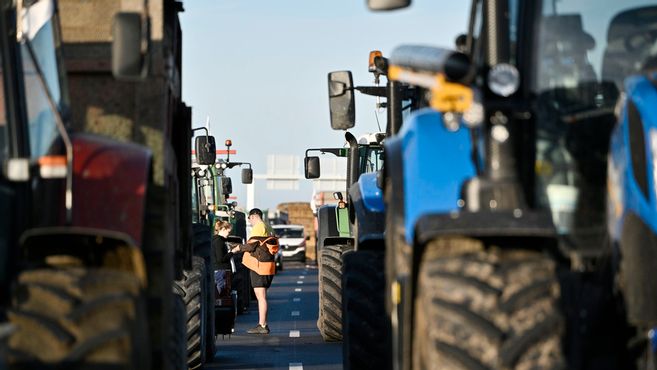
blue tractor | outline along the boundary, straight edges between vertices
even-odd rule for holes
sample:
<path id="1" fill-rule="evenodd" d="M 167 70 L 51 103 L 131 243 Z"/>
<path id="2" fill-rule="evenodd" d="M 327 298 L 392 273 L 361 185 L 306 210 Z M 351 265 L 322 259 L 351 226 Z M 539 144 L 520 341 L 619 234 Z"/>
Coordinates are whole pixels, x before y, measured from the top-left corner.
<path id="1" fill-rule="evenodd" d="M 609 42 L 617 45 L 616 49 L 609 52 L 609 57 L 615 61 L 609 71 L 616 74 L 615 83 L 625 93 L 617 112 L 619 121 L 612 134 L 608 168 L 608 227 L 614 251 L 614 265 L 617 277 L 617 289 L 622 295 L 628 321 L 635 330 L 635 345 L 640 356 L 637 362 L 640 368 L 657 369 L 655 354 L 657 350 L 657 285 L 651 275 L 657 265 L 657 160 L 657 116 L 654 111 L 657 101 L 657 53 L 654 48 L 657 43 L 657 6 L 647 6 L 633 9 L 617 14 L 610 24 L 608 35 Z"/>
<path id="2" fill-rule="evenodd" d="M 385 141 L 384 195 L 386 211 L 386 300 L 392 327 L 392 352 L 394 369 L 512 369 L 531 368 L 610 369 L 627 368 L 633 354 L 626 350 L 629 332 L 613 291 L 612 249 L 608 242 L 605 213 L 608 143 L 615 120 L 614 108 L 619 96 L 616 79 L 626 77 L 619 67 L 618 40 L 613 39 L 615 17 L 648 2 L 616 3 L 609 1 L 555 1 L 473 0 L 467 35 L 459 38 L 458 51 L 422 46 L 399 46 L 390 56 L 389 79 L 414 85 L 423 91 L 430 108 L 413 113 L 396 136 Z M 369 0 L 370 9 L 385 10 L 409 6 L 409 0 Z"/>

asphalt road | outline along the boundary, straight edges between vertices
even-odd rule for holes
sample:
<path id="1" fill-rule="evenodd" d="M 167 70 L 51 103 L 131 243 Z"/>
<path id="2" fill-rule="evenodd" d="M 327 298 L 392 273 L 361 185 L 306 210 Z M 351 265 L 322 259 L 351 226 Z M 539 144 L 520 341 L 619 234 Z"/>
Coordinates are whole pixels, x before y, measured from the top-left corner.
<path id="1" fill-rule="evenodd" d="M 327 343 L 323 341 L 316 325 L 318 310 L 317 267 L 299 263 L 285 262 L 284 270 L 276 275 L 268 292 L 269 311 L 268 316 L 268 324 L 271 330 L 270 335 L 250 335 L 245 332 L 256 325 L 258 321 L 257 301 L 253 300 L 248 312 L 237 317 L 235 332 L 232 336 L 219 337 L 217 341 L 217 350 L 213 362 L 206 364 L 203 369 L 257 369 L 316 370 L 342 369 L 342 350 L 341 343 Z"/>

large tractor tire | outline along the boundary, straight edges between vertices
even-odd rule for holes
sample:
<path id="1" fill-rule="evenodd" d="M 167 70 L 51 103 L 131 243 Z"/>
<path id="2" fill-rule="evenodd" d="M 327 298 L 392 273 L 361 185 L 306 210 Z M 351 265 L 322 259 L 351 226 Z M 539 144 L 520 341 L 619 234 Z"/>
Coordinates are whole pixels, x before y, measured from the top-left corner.
<path id="1" fill-rule="evenodd" d="M 390 323 L 384 306 L 384 288 L 385 284 L 384 267 L 384 253 L 380 251 L 351 251 L 343 255 L 342 295 L 343 368 L 347 370 L 352 369 L 365 369 L 369 368 L 385 370 L 391 368 L 391 348 Z"/>
<path id="2" fill-rule="evenodd" d="M 205 273 L 205 265 L 202 258 L 194 256 L 192 259 L 192 271 L 183 271 L 183 279 L 176 282 L 178 286 L 184 293 L 183 298 L 185 303 L 187 322 L 186 326 L 187 350 L 187 364 L 190 369 L 195 369 L 200 367 L 205 361 L 205 347 L 206 335 L 205 331 L 207 316 L 206 307 L 203 303 L 203 298 L 205 294 L 204 288 L 206 288 L 203 277 Z"/>
<path id="3" fill-rule="evenodd" d="M 325 341 L 342 341 L 342 255 L 353 247 L 345 245 L 326 245 L 320 250 L 321 258 L 321 266 L 319 270 L 319 312 L 317 324 L 320 333 Z"/>
<path id="4" fill-rule="evenodd" d="M 28 270 L 21 273 L 12 298 L 12 306 L 8 312 L 8 319 L 17 329 L 8 339 L 8 361 L 11 367 L 21 368 L 21 364 L 31 363 L 31 366 L 66 368 L 110 367 L 114 369 L 150 369 L 150 351 L 145 304 L 138 278 L 132 274 L 109 269 L 69 268 Z"/>
<path id="5" fill-rule="evenodd" d="M 173 297 L 174 301 L 173 306 L 173 318 L 169 352 L 168 350 L 169 361 L 173 369 L 187 369 L 187 355 L 186 330 L 187 322 L 185 302 L 183 298 L 184 292 L 179 287 L 174 285 L 174 292 Z"/>
<path id="6" fill-rule="evenodd" d="M 558 305 L 560 291 L 555 261 L 542 253 L 520 249 L 485 248 L 480 241 L 465 238 L 435 240 L 428 245 L 419 268 L 417 295 L 415 301 L 415 313 L 413 353 L 413 369 L 566 369 L 566 363 L 562 348 L 562 335 L 565 330 L 565 322 Z"/>
<path id="7" fill-rule="evenodd" d="M 207 316 L 205 333 L 206 337 L 205 344 L 205 349 L 206 359 L 209 363 L 213 360 L 215 353 L 215 327 L 214 323 L 215 319 L 214 308 L 215 296 L 214 267 L 212 263 L 212 235 L 210 226 L 202 224 L 193 224 L 194 240 L 194 255 L 203 258 L 205 266 L 205 273 L 204 278 L 206 287 L 203 299 L 203 303 L 206 307 Z"/>

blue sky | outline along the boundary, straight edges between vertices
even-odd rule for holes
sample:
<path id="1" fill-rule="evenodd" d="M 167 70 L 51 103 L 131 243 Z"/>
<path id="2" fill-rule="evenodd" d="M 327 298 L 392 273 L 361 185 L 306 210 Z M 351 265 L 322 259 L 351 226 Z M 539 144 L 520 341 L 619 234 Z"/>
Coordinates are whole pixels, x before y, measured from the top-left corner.
<path id="1" fill-rule="evenodd" d="M 388 56 L 395 46 L 402 44 L 424 44 L 452 47 L 455 37 L 466 30 L 469 1 L 416 0 L 409 9 L 386 13 L 373 13 L 366 9 L 365 0 L 282 0 L 278 1 L 252 0 L 189 0 L 184 2 L 185 12 L 180 15 L 183 33 L 183 99 L 192 107 L 195 126 L 201 126 L 210 115 L 212 133 L 220 144 L 227 138 L 232 139 L 237 153 L 233 160 L 252 162 L 255 173 L 265 173 L 267 154 L 290 154 L 302 156 L 306 148 L 342 146 L 345 133 L 331 130 L 329 122 L 327 87 L 327 73 L 336 70 L 352 70 L 355 85 L 372 85 L 372 75 L 367 72 L 368 51 L 378 49 Z M 284 201 L 310 201 L 312 190 L 310 180 L 302 180 L 299 191 L 266 191 L 264 182 L 256 181 L 256 205 L 262 208 L 272 208 Z M 373 98 L 356 95 L 357 125 L 351 131 L 355 134 L 377 131 Z M 245 189 L 239 182 L 239 170 L 233 170 L 234 191 L 239 204 L 246 205 Z M 385 111 L 378 116 L 385 125 Z"/>

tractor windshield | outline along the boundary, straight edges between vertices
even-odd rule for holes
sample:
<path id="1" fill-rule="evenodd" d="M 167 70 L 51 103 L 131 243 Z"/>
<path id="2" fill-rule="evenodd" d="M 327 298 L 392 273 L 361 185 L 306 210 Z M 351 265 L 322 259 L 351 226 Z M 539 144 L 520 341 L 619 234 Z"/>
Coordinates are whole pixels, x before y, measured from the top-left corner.
<path id="1" fill-rule="evenodd" d="M 606 1 L 592 0 L 548 0 L 543 3 L 540 20 L 536 23 L 535 66 L 532 87 L 536 97 L 537 153 L 536 160 L 537 182 L 537 200 L 539 205 L 551 208 L 558 231 L 573 237 L 578 244 L 595 244 L 604 229 L 605 206 L 606 161 L 610 132 L 615 122 L 614 108 L 625 77 L 654 67 L 657 54 L 657 6 L 646 0 Z"/>
<path id="2" fill-rule="evenodd" d="M 63 72 L 60 55 L 60 35 L 55 16 L 53 0 L 41 0 L 32 4 L 25 13 L 23 22 L 26 27 L 26 40 L 22 45 L 22 56 L 24 73 L 25 93 L 27 102 L 29 126 L 31 157 L 35 158 L 47 154 L 58 135 L 55 116 L 64 110 L 65 102 L 62 83 L 63 77 Z M 54 112 L 51 108 L 48 99 L 48 93 L 57 107 L 58 112 Z"/>
<path id="3" fill-rule="evenodd" d="M 359 145 L 360 155 L 360 173 L 366 173 L 375 172 L 381 169 L 383 165 L 383 147 L 376 145 Z"/>

